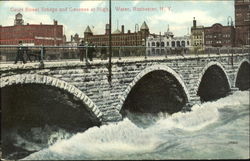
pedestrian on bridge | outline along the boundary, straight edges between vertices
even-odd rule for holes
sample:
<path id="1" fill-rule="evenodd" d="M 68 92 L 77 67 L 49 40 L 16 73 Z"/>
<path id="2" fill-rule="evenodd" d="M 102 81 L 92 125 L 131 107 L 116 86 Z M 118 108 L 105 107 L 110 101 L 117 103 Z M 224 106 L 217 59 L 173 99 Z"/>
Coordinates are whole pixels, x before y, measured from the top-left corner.
<path id="1" fill-rule="evenodd" d="M 86 51 L 84 45 L 84 41 L 80 41 L 82 42 L 79 44 L 79 53 L 80 61 L 83 61 L 84 59 L 84 55 L 85 57 Z"/>
<path id="2" fill-rule="evenodd" d="M 88 50 L 86 51 L 88 51 L 87 55 L 90 61 L 93 61 L 93 55 L 96 50 L 95 51 L 94 45 L 91 41 L 90 44 L 88 46 Z"/>
<path id="3" fill-rule="evenodd" d="M 19 45 L 17 51 L 16 59 L 14 63 L 15 65 L 20 59 L 25 65 L 26 62 L 24 58 L 24 54 L 25 48 L 23 46 L 22 41 L 19 41 Z"/>

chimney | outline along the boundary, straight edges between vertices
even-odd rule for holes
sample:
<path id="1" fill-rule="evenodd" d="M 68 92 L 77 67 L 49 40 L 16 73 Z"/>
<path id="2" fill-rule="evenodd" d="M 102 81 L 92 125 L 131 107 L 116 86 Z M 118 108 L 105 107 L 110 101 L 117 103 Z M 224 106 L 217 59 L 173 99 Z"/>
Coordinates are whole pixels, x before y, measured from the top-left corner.
<path id="1" fill-rule="evenodd" d="M 196 23 L 195 16 L 193 22 L 193 27 L 196 28 Z"/>
<path id="2" fill-rule="evenodd" d="M 55 19 L 54 21 L 54 25 L 57 25 L 58 23 Z"/>
<path id="3" fill-rule="evenodd" d="M 107 25 L 106 23 L 105 34 L 105 35 L 109 35 L 110 28 L 108 23 Z"/>
<path id="4" fill-rule="evenodd" d="M 130 30 L 128 30 L 128 34 L 130 34 Z"/>
<path id="5" fill-rule="evenodd" d="M 121 32 L 124 33 L 124 25 L 122 25 L 121 28 Z"/>
<path id="6" fill-rule="evenodd" d="M 26 24 L 29 25 L 29 23 Z"/>

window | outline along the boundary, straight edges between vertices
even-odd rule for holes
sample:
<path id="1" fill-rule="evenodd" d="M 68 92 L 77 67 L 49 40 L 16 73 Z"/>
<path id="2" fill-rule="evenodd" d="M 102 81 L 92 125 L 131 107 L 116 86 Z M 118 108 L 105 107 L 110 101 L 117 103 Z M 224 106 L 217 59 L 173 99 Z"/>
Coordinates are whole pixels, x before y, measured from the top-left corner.
<path id="1" fill-rule="evenodd" d="M 157 56 L 158 54 L 159 56 L 160 51 L 158 48 L 156 51 Z"/>
<path id="2" fill-rule="evenodd" d="M 152 46 L 155 46 L 155 42 L 152 42 Z"/>
<path id="3" fill-rule="evenodd" d="M 184 47 L 185 47 L 185 41 L 181 41 L 181 46 Z"/>
<path id="4" fill-rule="evenodd" d="M 172 47 L 175 47 L 175 41 L 172 41 L 171 44 Z"/>
<path id="5" fill-rule="evenodd" d="M 169 42 L 167 42 L 167 46 L 169 46 Z"/>
<path id="6" fill-rule="evenodd" d="M 156 43 L 157 45 L 158 48 L 160 45 L 160 43 L 159 42 Z"/>
<path id="7" fill-rule="evenodd" d="M 155 49 L 153 47 L 152 52 L 152 54 L 155 54 Z"/>
<path id="8" fill-rule="evenodd" d="M 180 41 L 177 41 L 177 47 L 178 47 L 182 46 L 180 45 Z"/>
<path id="9" fill-rule="evenodd" d="M 165 45 L 165 43 L 163 42 L 161 42 L 161 47 L 164 47 Z"/>
<path id="10" fill-rule="evenodd" d="M 150 47 L 150 43 L 148 43 L 149 48 Z"/>
<path id="11" fill-rule="evenodd" d="M 187 45 L 189 46 L 189 41 L 187 41 Z"/>
<path id="12" fill-rule="evenodd" d="M 250 21 L 250 13 L 247 13 L 247 15 L 245 21 Z M 250 5 L 249 4 L 249 6 L 250 6 Z M 250 10 L 250 7 L 249 8 Z"/>

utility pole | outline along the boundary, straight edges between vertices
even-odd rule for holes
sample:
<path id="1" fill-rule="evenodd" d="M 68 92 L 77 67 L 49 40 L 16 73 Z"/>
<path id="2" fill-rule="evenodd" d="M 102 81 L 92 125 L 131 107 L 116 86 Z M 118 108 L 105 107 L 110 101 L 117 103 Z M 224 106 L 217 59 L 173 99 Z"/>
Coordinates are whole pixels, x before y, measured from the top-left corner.
<path id="1" fill-rule="evenodd" d="M 137 33 L 139 30 L 139 25 L 137 24 L 135 24 L 135 33 L 136 43 L 136 47 L 137 45 Z"/>
<path id="2" fill-rule="evenodd" d="M 161 51 L 161 32 L 159 33 L 160 37 L 160 56 L 162 54 Z"/>
<path id="3" fill-rule="evenodd" d="M 112 25 L 111 12 L 112 14 L 111 9 L 111 0 L 109 0 L 109 30 L 110 28 L 109 33 L 109 60 L 108 69 L 109 73 L 108 77 L 108 81 L 111 87 L 112 75 L 111 67 L 112 68 L 111 62 L 112 56 L 112 40 L 111 33 Z"/>

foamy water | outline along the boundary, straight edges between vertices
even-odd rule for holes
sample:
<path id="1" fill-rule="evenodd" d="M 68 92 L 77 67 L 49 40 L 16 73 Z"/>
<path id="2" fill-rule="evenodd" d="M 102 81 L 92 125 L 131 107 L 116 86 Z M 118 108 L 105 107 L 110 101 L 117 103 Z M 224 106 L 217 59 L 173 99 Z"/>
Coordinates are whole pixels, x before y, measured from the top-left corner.
<path id="1" fill-rule="evenodd" d="M 192 111 L 184 113 L 180 112 L 170 116 L 164 113 L 159 113 L 155 118 L 156 122 L 145 128 L 136 125 L 127 118 L 120 122 L 98 127 L 93 127 L 82 133 L 78 133 L 69 138 L 70 134 L 60 133 L 56 134 L 57 141 L 52 145 L 28 156 L 24 160 L 32 160 L 36 159 L 43 160 L 53 160 L 72 159 L 76 160 L 89 159 L 223 159 L 234 159 L 249 158 L 249 91 L 242 92 L 238 91 L 231 95 L 213 102 L 208 102 L 201 105 L 196 105 L 192 107 Z M 143 116 L 139 116 L 143 121 Z"/>

